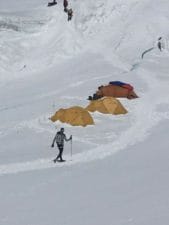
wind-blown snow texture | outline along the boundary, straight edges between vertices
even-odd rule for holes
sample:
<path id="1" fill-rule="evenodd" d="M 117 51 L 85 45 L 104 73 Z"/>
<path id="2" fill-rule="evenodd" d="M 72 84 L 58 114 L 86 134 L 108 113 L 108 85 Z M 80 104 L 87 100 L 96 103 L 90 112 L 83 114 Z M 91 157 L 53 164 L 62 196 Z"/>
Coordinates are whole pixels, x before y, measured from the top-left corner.
<path id="1" fill-rule="evenodd" d="M 0 198 L 0 225 L 101 225 L 105 224 L 118 225 L 168 225 L 169 217 L 169 184 L 168 180 L 169 170 L 168 136 L 169 122 L 169 63 L 168 43 L 169 33 L 169 20 L 168 11 L 169 5 L 168 1 L 132 0 L 99 0 L 95 1 L 87 0 L 83 1 L 73 0 L 69 1 L 69 6 L 73 8 L 74 14 L 72 21 L 68 22 L 61 0 L 55 7 L 46 7 L 47 1 L 33 0 L 15 1 L 1 0 L 0 5 L 0 128 L 0 181 L 1 185 Z M 48 119 L 57 109 L 77 105 L 84 106 L 88 104 L 87 97 L 95 92 L 98 86 L 113 80 L 120 80 L 133 85 L 140 98 L 134 100 L 120 99 L 129 112 L 125 115 L 115 116 L 92 113 L 96 125 L 83 128 L 64 125 L 67 136 L 73 134 L 73 157 L 70 156 L 70 143 L 65 144 L 64 158 L 68 161 L 62 164 L 53 164 L 52 159 L 57 155 L 57 149 L 50 148 L 55 132 L 64 124 L 58 123 L 54 124 Z M 161 53 L 156 45 L 159 37 L 163 38 L 164 49 Z M 150 48 L 154 48 L 145 54 L 142 60 L 142 53 Z"/>

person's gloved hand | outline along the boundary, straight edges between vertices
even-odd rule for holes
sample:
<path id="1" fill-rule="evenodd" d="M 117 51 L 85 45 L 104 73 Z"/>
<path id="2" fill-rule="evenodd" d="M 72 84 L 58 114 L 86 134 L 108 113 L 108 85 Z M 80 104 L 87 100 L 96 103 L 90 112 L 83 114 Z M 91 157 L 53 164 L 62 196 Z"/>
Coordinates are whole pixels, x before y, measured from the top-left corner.
<path id="1" fill-rule="evenodd" d="M 54 147 L 54 143 L 52 143 L 51 147 L 53 148 Z"/>
<path id="2" fill-rule="evenodd" d="M 72 134 L 70 137 L 70 140 L 72 140 Z"/>

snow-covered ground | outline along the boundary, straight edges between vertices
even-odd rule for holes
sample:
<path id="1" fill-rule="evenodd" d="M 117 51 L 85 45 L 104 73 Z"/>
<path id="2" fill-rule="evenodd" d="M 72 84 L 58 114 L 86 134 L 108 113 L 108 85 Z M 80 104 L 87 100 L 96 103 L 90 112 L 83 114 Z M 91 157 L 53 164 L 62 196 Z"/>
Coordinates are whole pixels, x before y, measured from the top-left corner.
<path id="1" fill-rule="evenodd" d="M 0 5 L 0 173 L 0 225 L 100 225 L 104 224 L 117 225 L 168 225 L 169 217 L 169 184 L 168 180 L 169 170 L 168 136 L 169 124 L 169 63 L 168 43 L 169 35 L 169 20 L 168 11 L 169 5 L 168 1 L 132 0 L 99 0 L 92 2 L 88 0 L 83 1 L 73 0 L 68 2 L 75 12 L 72 21 L 68 22 L 67 17 L 63 10 L 62 0 L 58 0 L 58 4 L 54 7 L 48 8 L 46 1 L 34 0 L 21 0 L 17 1 L 1 0 Z M 92 114 L 95 122 L 95 126 L 79 127 L 72 127 L 68 125 L 59 123 L 52 123 L 48 118 L 61 107 L 65 108 L 76 105 L 87 107 L 88 103 L 87 97 L 93 94 L 99 86 L 114 80 L 119 80 L 132 84 L 140 98 L 134 100 L 120 99 L 121 103 L 127 108 L 128 114 L 116 116 L 97 113 Z M 52 159 L 57 155 L 57 149 L 51 149 L 50 145 L 57 130 L 64 125 L 67 136 L 73 134 L 73 157 L 70 156 L 71 143 L 65 143 L 64 158 L 68 161 L 63 164 L 53 164 Z M 157 39 L 161 36 L 166 47 L 161 53 L 157 47 Z M 150 48 L 154 48 L 145 54 L 142 60 L 142 53 Z"/>

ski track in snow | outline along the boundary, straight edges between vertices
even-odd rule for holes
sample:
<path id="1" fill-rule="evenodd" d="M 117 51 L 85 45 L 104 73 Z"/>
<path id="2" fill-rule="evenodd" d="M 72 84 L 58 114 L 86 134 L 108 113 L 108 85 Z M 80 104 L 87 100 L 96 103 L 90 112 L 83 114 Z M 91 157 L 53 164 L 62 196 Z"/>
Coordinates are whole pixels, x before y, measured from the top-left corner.
<path id="1" fill-rule="evenodd" d="M 146 123 L 149 118 L 149 117 L 145 119 L 145 125 L 143 129 L 141 129 L 142 127 L 142 123 L 143 121 L 138 122 L 126 132 L 122 133 L 119 139 L 112 144 L 100 146 L 92 150 L 86 152 L 74 154 L 71 160 L 71 156 L 65 155 L 65 159 L 68 161 L 64 163 L 58 163 L 54 164 L 52 161 L 52 158 L 45 159 L 41 159 L 25 162 L 0 165 L 0 174 L 1 176 L 7 174 L 16 174 L 22 172 L 28 172 L 42 170 L 46 169 L 62 167 L 62 166 L 66 167 L 76 165 L 80 163 L 88 163 L 95 160 L 99 160 L 104 159 L 104 158 L 114 154 L 130 145 L 133 145 L 139 141 L 141 141 L 145 138 L 147 137 L 147 132 L 154 126 L 159 122 L 164 119 L 169 119 L 169 114 L 164 114 L 160 115 L 155 113 L 156 114 L 152 115 L 154 118 L 151 122 L 151 123 Z M 131 143 L 131 136 L 136 136 Z M 136 134 L 136 133 L 139 129 L 139 136 L 134 135 Z"/>
<path id="2" fill-rule="evenodd" d="M 145 139 L 151 130 L 152 127 L 157 125 L 161 121 L 165 119 L 169 119 L 169 112 L 158 112 L 157 107 L 161 104 L 169 104 L 168 91 L 168 83 L 163 81 L 159 82 L 154 75 L 149 69 L 148 71 L 139 63 L 135 63 L 131 69 L 138 73 L 141 79 L 145 81 L 148 87 L 147 92 L 137 100 L 135 100 L 135 105 L 133 105 L 132 111 L 133 117 L 129 128 L 121 132 L 118 138 L 112 143 L 105 145 L 101 145 L 91 150 L 80 153 L 74 154 L 72 160 L 69 155 L 64 155 L 67 162 L 54 164 L 51 158 L 22 162 L 0 165 L 0 176 L 10 174 L 17 174 L 23 172 L 27 172 L 64 167 L 68 167 L 83 163 L 87 163 L 96 160 L 103 159 L 120 151 L 127 147 Z M 81 17 L 82 23 L 80 24 L 75 21 L 74 27 L 70 27 L 68 28 L 71 34 L 64 39 L 64 41 L 73 37 L 77 34 L 75 29 L 82 31 L 85 36 L 89 34 L 92 36 L 97 31 L 97 27 L 92 31 L 93 27 L 89 26 L 99 22 L 103 24 L 111 16 L 118 16 L 123 18 L 129 15 L 130 9 L 134 10 L 140 3 L 137 1 L 128 8 L 125 3 L 121 4 L 117 3 L 106 13 L 106 4 L 98 5 L 98 9 L 96 15 L 89 11 L 89 15 L 85 17 Z M 22 122 L 16 125 L 16 127 L 11 127 L 5 132 L 3 128 L 0 132 L 2 138 L 12 132 L 26 127 L 41 132 L 47 131 L 48 133 L 53 131 L 44 127 L 44 123 L 40 123 L 41 118 L 36 118 L 36 119 Z M 23 104 L 14 105 L 10 107 L 2 107 L 0 111 L 7 111 L 11 109 L 19 108 L 29 104 L 35 103 L 41 99 L 55 95 L 62 92 L 60 90 L 46 93 L 44 95 L 38 96 L 31 102 Z M 0 23 L 0 28 L 11 30 L 18 32 L 21 28 L 16 23 L 12 23 L 8 20 L 2 20 Z M 127 28 L 121 35 L 115 46 L 115 50 L 118 51 L 121 46 L 127 39 Z M 67 49 L 64 55 L 74 52 L 78 52 L 82 44 L 80 44 L 76 41 L 72 43 L 72 48 L 68 51 Z M 70 85 L 69 88 L 75 88 L 89 82 L 90 81 L 86 78 Z M 30 21 L 29 24 L 31 30 L 33 25 L 43 27 L 43 31 L 49 29 L 48 24 L 44 27 L 45 21 L 41 24 L 36 21 L 32 21 L 32 25 Z M 15 41 L 9 45 L 7 49 L 11 55 L 11 49 L 15 45 Z M 25 42 L 28 40 L 24 37 L 21 42 L 27 51 L 27 48 Z M 91 79 L 93 81 L 107 77 L 98 76 Z M 157 91 L 163 91 L 163 95 L 157 96 Z M 57 22 L 50 20 L 50 26 Z M 61 37 L 60 44 L 63 49 L 63 41 Z M 22 57 L 23 52 L 21 52 L 19 58 L 16 58 L 16 61 Z M 126 26 L 130 26 L 130 21 L 126 22 Z M 63 96 L 64 99 L 71 99 L 67 96 Z M 154 57 L 154 62 L 157 61 L 157 57 Z M 15 34 L 17 40 L 19 34 Z M 7 58 L 3 58 L 4 62 L 6 62 Z M 149 79 L 146 78 L 147 74 L 149 74 Z M 38 39 L 34 41 L 36 45 Z M 112 75 L 107 75 L 108 79 Z M 145 101 L 141 101 L 143 97 Z M 44 44 L 42 40 L 41 45 Z M 5 52 L 7 50 L 1 49 Z M 47 117 L 45 114 L 43 118 Z M 25 19 L 21 22 L 24 23 Z"/>

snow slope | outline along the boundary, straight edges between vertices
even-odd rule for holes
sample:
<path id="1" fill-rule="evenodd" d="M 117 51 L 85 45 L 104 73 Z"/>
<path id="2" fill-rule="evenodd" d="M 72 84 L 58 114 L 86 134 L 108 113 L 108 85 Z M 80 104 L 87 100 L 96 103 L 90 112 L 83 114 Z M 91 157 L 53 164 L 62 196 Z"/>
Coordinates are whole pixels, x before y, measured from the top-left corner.
<path id="1" fill-rule="evenodd" d="M 29 224 L 33 225 L 72 224 L 115 224 L 167 225 L 168 217 L 168 162 L 168 141 L 167 136 L 169 112 L 168 42 L 169 33 L 166 28 L 169 24 L 168 11 L 169 3 L 165 1 L 156 1 L 145 0 L 141 1 L 131 0 L 112 0 L 92 2 L 88 0 L 81 2 L 76 0 L 69 2 L 74 11 L 74 16 L 71 22 L 67 22 L 67 18 L 63 10 L 62 1 L 58 1 L 57 7 L 48 8 L 45 1 L 18 1 L 11 4 L 9 0 L 0 2 L 0 103 L 0 140 L 1 144 L 0 157 L 1 202 L 0 207 L 2 213 L 0 224 L 5 225 L 12 225 Z M 92 114 L 96 125 L 84 128 L 65 125 L 67 136 L 73 134 L 73 159 L 70 158 L 70 143 L 66 143 L 64 155 L 67 160 L 66 164 L 53 165 L 51 161 L 57 154 L 56 150 L 49 150 L 55 131 L 64 125 L 58 123 L 53 125 L 48 119 L 57 109 L 74 105 L 87 106 L 87 96 L 93 94 L 99 85 L 107 83 L 111 80 L 121 80 L 132 84 L 140 98 L 135 100 L 119 99 L 130 113 L 122 116 L 110 116 L 97 113 Z M 156 42 L 159 35 L 165 39 L 165 50 L 161 53 L 156 46 Z M 141 59 L 142 53 L 151 47 L 155 48 Z"/>

